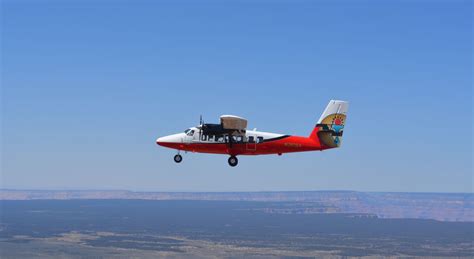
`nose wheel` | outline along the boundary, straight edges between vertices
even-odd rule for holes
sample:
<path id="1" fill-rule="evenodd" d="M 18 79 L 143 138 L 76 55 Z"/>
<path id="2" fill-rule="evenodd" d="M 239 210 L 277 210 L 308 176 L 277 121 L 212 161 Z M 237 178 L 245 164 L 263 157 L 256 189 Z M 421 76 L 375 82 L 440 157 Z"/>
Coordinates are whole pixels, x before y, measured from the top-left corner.
<path id="1" fill-rule="evenodd" d="M 228 162 L 230 166 L 234 167 L 238 164 L 238 160 L 236 156 L 231 156 L 230 158 L 229 156 Z"/>
<path id="2" fill-rule="evenodd" d="M 174 156 L 174 160 L 176 163 L 180 163 L 182 160 L 182 156 L 179 154 L 178 154 Z"/>

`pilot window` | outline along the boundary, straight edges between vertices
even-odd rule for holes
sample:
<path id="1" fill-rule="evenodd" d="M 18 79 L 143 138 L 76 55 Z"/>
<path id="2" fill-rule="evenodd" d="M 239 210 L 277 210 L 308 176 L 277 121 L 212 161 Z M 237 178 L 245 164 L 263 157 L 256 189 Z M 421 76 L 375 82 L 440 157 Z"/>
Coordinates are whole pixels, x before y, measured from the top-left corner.
<path id="1" fill-rule="evenodd" d="M 194 130 L 191 130 L 187 132 L 188 137 L 189 136 L 193 136 L 194 132 Z"/>
<path id="2" fill-rule="evenodd" d="M 249 144 L 250 143 L 254 143 L 254 136 L 249 136 L 248 139 Z"/>
<path id="3" fill-rule="evenodd" d="M 263 143 L 263 137 L 257 137 L 257 143 Z"/>

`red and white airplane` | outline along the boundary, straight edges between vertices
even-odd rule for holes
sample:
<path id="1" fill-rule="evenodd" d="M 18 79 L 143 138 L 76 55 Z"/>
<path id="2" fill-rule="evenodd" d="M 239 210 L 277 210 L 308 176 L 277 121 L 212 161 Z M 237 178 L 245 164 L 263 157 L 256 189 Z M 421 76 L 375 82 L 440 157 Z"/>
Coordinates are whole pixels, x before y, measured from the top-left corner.
<path id="1" fill-rule="evenodd" d="M 348 101 L 331 100 L 324 111 L 311 133 L 308 137 L 288 135 L 264 132 L 253 130 L 247 130 L 247 120 L 238 116 L 228 115 L 224 115 L 220 117 L 220 124 L 206 124 L 201 122 L 199 126 L 190 128 L 181 133 L 158 138 L 155 142 L 159 145 L 178 150 L 178 154 L 174 156 L 174 162 L 179 163 L 183 160 L 180 151 L 188 151 L 202 153 L 225 154 L 230 156 L 228 160 L 229 165 L 233 167 L 238 164 L 237 155 L 259 155 L 276 154 L 280 155 L 284 153 L 308 151 L 320 151 L 328 149 L 340 147 L 348 108 Z"/>

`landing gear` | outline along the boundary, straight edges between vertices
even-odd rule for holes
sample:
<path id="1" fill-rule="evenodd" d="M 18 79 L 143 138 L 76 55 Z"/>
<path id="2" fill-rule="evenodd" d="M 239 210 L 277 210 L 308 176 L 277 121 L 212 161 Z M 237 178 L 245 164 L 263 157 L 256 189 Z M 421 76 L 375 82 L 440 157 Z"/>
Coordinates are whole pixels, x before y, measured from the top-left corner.
<path id="1" fill-rule="evenodd" d="M 180 163 L 182 160 L 182 156 L 179 154 L 178 154 L 174 156 L 174 160 L 176 163 Z"/>
<path id="2" fill-rule="evenodd" d="M 238 160 L 236 156 L 231 156 L 230 158 L 229 156 L 228 162 L 230 166 L 234 167 L 238 164 Z"/>

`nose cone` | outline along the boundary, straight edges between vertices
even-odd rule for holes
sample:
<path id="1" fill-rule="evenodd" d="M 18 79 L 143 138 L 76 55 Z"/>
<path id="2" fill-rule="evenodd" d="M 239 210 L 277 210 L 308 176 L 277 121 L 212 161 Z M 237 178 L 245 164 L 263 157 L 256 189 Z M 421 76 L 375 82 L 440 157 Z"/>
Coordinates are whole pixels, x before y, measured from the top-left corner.
<path id="1" fill-rule="evenodd" d="M 156 143 L 161 146 L 169 146 L 169 144 L 177 143 L 181 143 L 181 134 L 175 134 L 173 135 L 172 135 L 161 137 L 156 140 Z"/>
<path id="2" fill-rule="evenodd" d="M 171 139 L 167 136 L 163 137 L 161 137 L 156 140 L 156 143 L 161 146 L 163 146 L 167 143 L 171 143 Z"/>
<path id="3" fill-rule="evenodd" d="M 157 138 L 156 140 L 156 144 L 161 145 L 162 145 L 163 142 L 162 141 L 163 138 Z"/>

